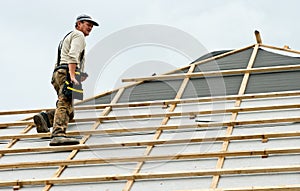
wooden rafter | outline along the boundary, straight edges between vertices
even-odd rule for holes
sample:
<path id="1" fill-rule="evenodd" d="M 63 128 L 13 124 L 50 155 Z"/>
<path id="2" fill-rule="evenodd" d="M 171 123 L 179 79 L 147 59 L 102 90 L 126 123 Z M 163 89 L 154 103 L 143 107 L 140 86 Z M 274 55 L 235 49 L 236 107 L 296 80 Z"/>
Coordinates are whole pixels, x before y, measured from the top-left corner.
<path id="1" fill-rule="evenodd" d="M 239 89 L 238 95 L 242 95 L 245 93 L 246 87 L 247 86 L 250 75 L 250 72 L 246 72 L 248 73 L 245 73 Z M 259 46 L 257 43 L 254 48 L 251 56 L 247 66 L 247 69 L 251 69 L 253 67 L 259 47 Z M 220 177 L 218 174 L 217 176 L 213 176 L 212 182 L 210 188 L 217 188 Z M 222 169 L 223 165 L 224 165 L 225 157 L 219 157 L 216 167 L 216 169 Z M 226 139 L 223 143 L 222 147 L 222 151 L 225 152 L 228 150 L 229 144 L 230 142 L 227 140 Z M 227 128 L 226 135 L 228 136 L 232 135 L 234 125 L 229 125 Z M 238 113 L 238 112 L 234 111 L 236 112 L 232 112 L 231 120 L 232 122 L 236 121 Z M 242 100 L 236 100 L 234 107 L 240 107 Z"/>

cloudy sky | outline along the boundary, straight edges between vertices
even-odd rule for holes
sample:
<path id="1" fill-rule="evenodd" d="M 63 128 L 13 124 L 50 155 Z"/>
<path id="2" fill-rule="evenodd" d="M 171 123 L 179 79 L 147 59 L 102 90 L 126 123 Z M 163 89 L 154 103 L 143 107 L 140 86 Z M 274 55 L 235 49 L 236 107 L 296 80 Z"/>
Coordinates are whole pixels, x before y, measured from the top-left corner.
<path id="1" fill-rule="evenodd" d="M 78 15 L 85 13 L 90 15 L 102 25 L 94 28 L 91 34 L 86 38 L 87 44 L 87 64 L 91 64 L 87 69 L 88 74 L 94 74 L 93 66 L 101 65 L 101 72 L 97 71 L 97 78 L 90 78 L 97 87 L 91 92 L 95 94 L 115 88 L 120 82 L 120 77 L 135 77 L 131 74 L 150 75 L 154 72 L 163 72 L 167 70 L 186 65 L 192 60 L 209 51 L 228 49 L 238 49 L 255 43 L 254 31 L 259 29 L 264 44 L 282 47 L 288 44 L 292 49 L 300 50 L 300 28 L 298 24 L 300 1 L 296 0 L 191 0 L 187 1 L 171 0 L 79 0 L 25 0 L 1 0 L 0 4 L 1 10 L 0 14 L 1 22 L 0 48 L 1 62 L 1 89 L 0 110 L 31 109 L 55 106 L 56 95 L 50 83 L 53 67 L 56 60 L 57 45 L 66 33 L 73 30 L 75 19 Z M 147 36 L 148 34 L 161 33 L 159 40 Z M 135 40 L 142 39 L 140 47 Z M 193 45 L 193 39 L 199 43 Z M 197 48 L 200 43 L 203 48 Z M 159 41 L 163 42 L 161 47 Z M 140 38 L 141 33 L 145 34 Z M 199 55 L 194 54 L 198 51 Z"/>

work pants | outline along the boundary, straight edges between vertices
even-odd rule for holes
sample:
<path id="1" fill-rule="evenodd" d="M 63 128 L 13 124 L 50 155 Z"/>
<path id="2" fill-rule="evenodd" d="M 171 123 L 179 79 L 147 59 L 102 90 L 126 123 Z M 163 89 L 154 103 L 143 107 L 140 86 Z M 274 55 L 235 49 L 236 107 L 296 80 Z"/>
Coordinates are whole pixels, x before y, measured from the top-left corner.
<path id="1" fill-rule="evenodd" d="M 63 93 L 63 88 L 66 80 L 67 72 L 69 72 L 65 69 L 58 69 L 58 70 L 54 72 L 52 78 L 51 82 L 53 86 L 57 93 L 58 99 L 56 103 L 56 108 L 55 110 L 47 111 L 46 113 L 48 117 L 50 125 L 51 126 L 53 126 L 52 134 L 53 138 L 55 136 L 65 136 L 66 130 L 68 126 L 69 121 L 73 119 L 74 115 L 73 101 L 65 96 Z"/>

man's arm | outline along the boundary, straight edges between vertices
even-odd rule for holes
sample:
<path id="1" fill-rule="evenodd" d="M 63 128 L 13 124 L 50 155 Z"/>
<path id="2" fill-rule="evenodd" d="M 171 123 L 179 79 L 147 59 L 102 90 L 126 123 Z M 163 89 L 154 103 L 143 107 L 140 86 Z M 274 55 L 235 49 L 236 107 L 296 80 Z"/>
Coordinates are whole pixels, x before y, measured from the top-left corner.
<path id="1" fill-rule="evenodd" d="M 75 76 L 75 72 L 77 64 L 75 63 L 72 63 L 68 64 L 68 65 L 70 77 L 72 82 L 76 84 L 74 85 L 79 85 L 79 83 L 76 79 Z"/>

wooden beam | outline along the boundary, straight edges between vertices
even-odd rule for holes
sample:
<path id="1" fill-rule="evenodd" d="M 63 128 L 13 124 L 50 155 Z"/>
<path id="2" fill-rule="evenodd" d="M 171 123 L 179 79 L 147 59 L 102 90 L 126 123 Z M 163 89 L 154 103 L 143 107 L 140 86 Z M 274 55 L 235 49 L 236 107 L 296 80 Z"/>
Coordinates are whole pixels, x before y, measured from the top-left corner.
<path id="1" fill-rule="evenodd" d="M 115 181 L 124 180 L 142 180 L 163 179 L 187 177 L 212 176 L 220 175 L 247 174 L 264 174 L 284 172 L 286 173 L 291 172 L 300 172 L 300 165 L 294 165 L 292 166 L 280 166 L 252 168 L 247 168 L 225 169 L 210 170 L 188 171 L 175 171 L 171 172 L 149 173 L 123 174 L 117 175 L 112 175 L 90 176 L 76 177 L 56 178 L 34 179 L 21 180 L 7 181 L 1 181 L 0 186 L 14 186 L 18 185 L 22 186 L 29 185 L 34 185 L 57 184 L 57 185 L 68 184 L 87 183 L 92 182 Z"/>
<path id="2" fill-rule="evenodd" d="M 299 64 L 297 65 L 292 65 L 278 66 L 262 67 L 256 68 L 240 69 L 224 70 L 216 71 L 202 72 L 198 72 L 187 74 L 181 74 L 165 75 L 161 75 L 146 77 L 134 78 L 122 79 L 123 82 L 133 82 L 137 81 L 154 80 L 170 80 L 186 78 L 206 77 L 219 76 L 234 75 L 238 74 L 253 73 L 259 73 L 266 72 L 264 73 L 270 72 L 287 71 L 292 70 L 292 71 L 300 69 L 300 65 Z"/>
<path id="3" fill-rule="evenodd" d="M 244 75 L 244 76 L 239 89 L 238 95 L 243 95 L 245 92 L 248 82 L 250 76 L 250 72 L 246 72 Z M 258 52 L 259 46 L 257 43 L 254 48 L 248 63 L 247 68 L 249 70 L 253 67 L 254 63 L 255 60 Z M 212 182 L 210 188 L 216 188 L 219 182 L 220 176 L 213 176 Z M 216 169 L 221 169 L 223 166 L 225 159 L 225 157 L 220 157 L 218 160 L 216 167 Z M 229 144 L 230 142 L 227 140 L 226 139 L 223 143 L 221 152 L 222 151 L 225 152 L 228 150 Z M 232 125 L 230 125 L 227 127 L 226 136 L 231 136 L 233 131 L 234 126 Z M 239 112 L 237 111 L 233 111 L 235 112 L 232 112 L 231 120 L 229 121 L 235 122 L 237 118 Z M 236 100 L 234 107 L 240 107 L 242 100 Z"/>
<path id="4" fill-rule="evenodd" d="M 192 63 L 196 66 L 200 64 L 203 64 L 207 62 L 219 59 L 230 55 L 235 54 L 239 52 L 241 52 L 254 47 L 255 45 L 256 44 L 252 45 L 239 49 L 230 51 L 223 54 L 218 55 L 213 57 L 207 58 L 207 59 Z"/>
<path id="5" fill-rule="evenodd" d="M 161 106 L 173 104 L 182 104 L 202 102 L 210 102 L 227 100 L 246 99 L 272 98 L 281 97 L 294 96 L 298 96 L 300 95 L 300 91 L 285 91 L 283 92 L 258 93 L 254 94 L 234 95 L 220 96 L 208 97 L 194 98 L 176 99 L 171 100 L 149 101 L 135 102 L 127 103 L 129 102 L 124 103 L 106 104 L 99 104 L 92 106 L 77 106 L 76 105 L 75 110 L 84 110 L 105 109 L 106 107 L 119 108 L 135 107 L 152 106 Z M 2 111 L 1 110 L 0 115 L 11 115 L 27 113 L 34 113 L 47 110 L 56 109 L 54 108 L 48 108 L 46 109 L 23 110 L 6 111 Z M 30 122 L 25 122 L 21 121 L 19 122 L 15 122 L 13 126 L 24 125 L 29 125 L 32 123 Z M 33 118 L 31 117 L 27 119 L 25 120 L 29 120 Z M 10 126 L 10 123 L 8 123 L 8 126 Z M 1 126 L 5 128 L 5 125 Z"/>
<path id="6" fill-rule="evenodd" d="M 139 147 L 159 145 L 183 144 L 195 143 L 206 142 L 218 142 L 222 141 L 245 140 L 262 139 L 271 138 L 294 137 L 300 137 L 300 131 L 295 131 L 297 132 L 279 133 L 261 134 L 245 135 L 227 136 L 229 135 L 217 137 L 196 138 L 180 139 L 166 140 L 168 139 L 162 140 L 139 141 L 123 142 L 116 143 L 94 144 L 83 144 L 68 146 L 51 147 L 49 146 L 45 147 L 23 148 L 17 148 L 13 149 L 9 148 L 0 149 L 0 154 L 24 153 L 39 152 L 69 151 L 72 150 L 81 150 L 79 149 L 85 150 L 105 148 L 110 148 L 133 147 Z"/>
<path id="7" fill-rule="evenodd" d="M 272 49 L 277 50 L 279 50 L 292 53 L 300 54 L 300 51 L 291 49 L 284 48 L 272 46 L 264 44 L 262 44 L 259 46 Z"/>
<path id="8" fill-rule="evenodd" d="M 170 112 L 163 114 L 146 114 L 130 116 L 122 116 L 116 117 L 118 116 L 102 117 L 95 118 L 75 119 L 73 122 L 91 121 L 102 120 L 126 119 L 135 118 L 147 118 L 164 117 L 189 116 L 193 115 L 198 116 L 196 115 L 217 114 L 223 113 L 244 112 L 264 111 L 267 110 L 276 110 L 293 109 L 300 108 L 300 104 L 291 104 L 289 105 L 278 105 L 270 106 L 252 107 L 238 108 L 238 107 L 216 110 L 193 111 L 185 112 Z M 127 128 L 116 129 L 100 130 L 98 131 L 94 130 L 82 131 L 75 131 L 67 133 L 70 135 L 83 135 L 92 134 L 115 133 L 127 132 L 142 131 L 153 130 L 157 130 L 162 126 L 157 126 L 155 129 L 147 127 Z M 25 134 L 21 134 L 13 135 L 0 135 L 0 140 L 16 138 L 16 139 L 23 138 L 33 138 L 50 137 L 50 133 L 29 134 Z M 0 125 L 1 127 L 1 122 Z"/>
<path id="9" fill-rule="evenodd" d="M 83 165 L 106 164 L 133 162 L 158 161 L 171 161 L 180 160 L 201 159 L 205 158 L 228 157 L 250 157 L 257 156 L 274 155 L 279 154 L 277 155 L 288 154 L 300 154 L 300 148 L 283 148 L 281 149 L 271 149 L 259 150 L 237 151 L 216 152 L 198 153 L 192 153 L 172 155 L 141 156 L 125 157 L 119 158 L 120 157 L 112 158 L 91 158 L 67 160 L 42 161 L 28 162 L 8 163 L 4 164 L 0 164 L 0 169 L 16 169 L 35 168 L 55 166 L 60 166 Z"/>
<path id="10" fill-rule="evenodd" d="M 257 44 L 262 44 L 262 41 L 259 31 L 255 30 L 255 35 Z"/>

